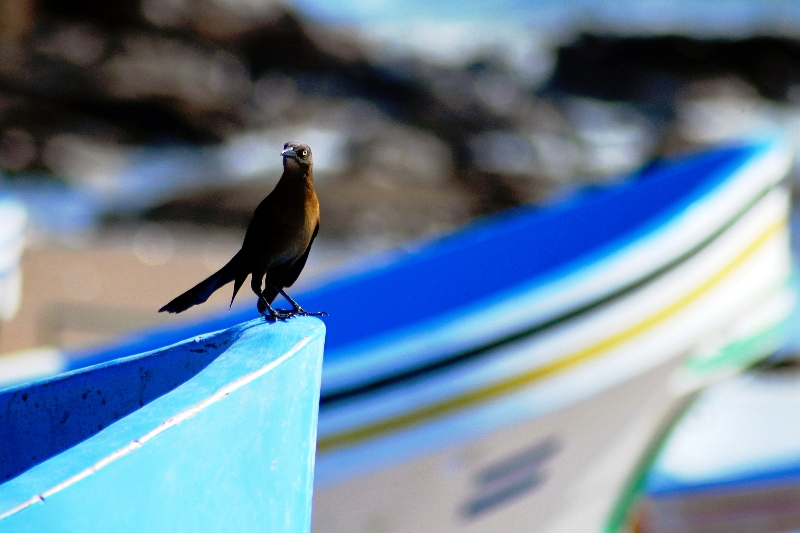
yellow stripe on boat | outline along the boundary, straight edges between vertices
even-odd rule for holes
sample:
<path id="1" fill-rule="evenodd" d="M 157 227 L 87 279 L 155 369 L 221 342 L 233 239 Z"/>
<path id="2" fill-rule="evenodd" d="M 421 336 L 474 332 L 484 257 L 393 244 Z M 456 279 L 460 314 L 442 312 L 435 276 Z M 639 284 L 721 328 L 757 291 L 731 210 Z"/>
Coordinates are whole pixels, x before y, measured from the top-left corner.
<path id="1" fill-rule="evenodd" d="M 770 240 L 787 227 L 787 219 L 782 219 L 771 225 L 726 265 L 705 281 L 677 300 L 651 315 L 623 330 L 601 341 L 548 364 L 543 365 L 510 379 L 415 410 L 400 416 L 366 425 L 354 430 L 347 431 L 321 438 L 316 449 L 323 452 L 349 444 L 366 440 L 384 433 L 395 432 L 404 428 L 450 413 L 464 410 L 468 408 L 514 392 L 542 379 L 564 371 L 588 360 L 593 359 L 641 335 L 684 309 L 715 287 Z"/>

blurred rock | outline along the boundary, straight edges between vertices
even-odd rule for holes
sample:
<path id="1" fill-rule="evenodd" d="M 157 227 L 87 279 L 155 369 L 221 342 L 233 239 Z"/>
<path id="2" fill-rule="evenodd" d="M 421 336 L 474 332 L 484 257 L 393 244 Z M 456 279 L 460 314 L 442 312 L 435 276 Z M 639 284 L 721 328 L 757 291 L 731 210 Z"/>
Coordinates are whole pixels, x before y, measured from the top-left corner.
<path id="1" fill-rule="evenodd" d="M 566 101 L 565 112 L 574 130 L 579 150 L 581 154 L 577 177 L 594 181 L 602 181 L 604 177 L 617 177 L 633 170 L 642 165 L 654 155 L 654 150 L 657 145 L 657 127 L 630 104 L 614 102 L 605 102 L 592 99 L 572 98 Z"/>
<path id="2" fill-rule="evenodd" d="M 107 45 L 106 38 L 98 29 L 86 24 L 67 24 L 56 27 L 50 32 L 46 32 L 38 37 L 37 50 L 44 54 L 58 57 L 79 67 L 87 67 L 95 63 L 104 55 Z"/>
<path id="3" fill-rule="evenodd" d="M 550 84 L 551 89 L 606 100 L 634 102 L 647 105 L 659 112 L 668 110 L 677 95 L 691 82 L 705 79 L 731 76 L 749 83 L 762 97 L 778 100 L 786 99 L 789 89 L 800 82 L 800 41 L 791 38 L 767 36 L 723 39 L 705 39 L 682 36 L 620 37 L 609 35 L 582 35 L 574 42 L 562 47 L 558 52 L 557 66 Z"/>
<path id="4" fill-rule="evenodd" d="M 29 35 L 35 23 L 34 4 L 34 0 L 0 0 L 0 46 L 5 47 L 10 47 L 20 42 Z"/>
<path id="5" fill-rule="evenodd" d="M 186 106 L 188 113 L 209 110 L 226 111 L 240 101 L 249 88 L 249 76 L 246 66 L 234 55 L 223 50 L 204 50 L 196 43 L 188 44 L 176 39 L 140 34 L 123 38 L 121 51 L 110 58 L 102 67 L 102 75 L 106 81 L 109 95 L 126 99 L 169 98 L 179 105 Z"/>
<path id="6" fill-rule="evenodd" d="M 322 220 L 320 234 L 326 237 L 355 242 L 379 248 L 401 244 L 415 238 L 440 234 L 457 228 L 471 218 L 470 195 L 457 186 L 406 186 L 398 185 L 380 175 L 362 176 L 368 179 L 348 181 L 317 187 L 322 207 Z"/>
<path id="7" fill-rule="evenodd" d="M 284 2 L 273 0 L 250 1 L 246 0 L 141 0 L 141 12 L 147 21 L 158 27 L 179 29 L 215 39 L 226 39 L 240 34 L 269 22 L 283 13 Z"/>
<path id="8" fill-rule="evenodd" d="M 625 37 L 584 35 L 558 49 L 545 32 L 517 25 L 500 32 L 481 22 L 431 21 L 411 27 L 404 21 L 362 27 L 323 27 L 278 0 L 122 0 L 111 6 L 98 0 L 40 1 L 34 11 L 29 0 L 0 0 L 0 11 L 17 25 L 0 24 L 0 172 L 14 176 L 13 183 L 51 181 L 69 189 L 81 215 L 72 227 L 131 218 L 235 227 L 246 225 L 253 208 L 282 172 L 277 151 L 286 140 L 304 140 L 314 147 L 317 182 L 328 210 L 324 231 L 339 239 L 363 238 L 369 232 L 390 241 L 427 235 L 523 202 L 544 202 L 564 188 L 616 179 L 656 156 L 741 135 L 775 125 L 790 133 L 800 152 L 800 112 L 794 100 L 800 99 L 800 44 L 793 39 L 768 37 L 706 40 L 684 37 Z M 27 196 L 47 199 L 42 205 L 52 206 L 52 193 Z"/>
<path id="9" fill-rule="evenodd" d="M 32 137 L 27 131 L 20 129 L 7 129 L 0 137 L 0 163 L 3 167 L 13 171 L 22 169 L 28 166 L 36 157 L 37 150 Z"/>
<path id="10" fill-rule="evenodd" d="M 453 163 L 450 148 L 441 140 L 428 132 L 386 121 L 369 138 L 353 139 L 351 149 L 353 153 L 352 170 L 353 175 L 346 177 L 350 181 L 370 181 L 378 183 L 385 183 L 393 187 L 438 186 L 446 183 L 453 178 Z"/>
<path id="11" fill-rule="evenodd" d="M 676 134 L 686 144 L 694 146 L 715 143 L 739 137 L 749 132 L 762 130 L 777 126 L 778 113 L 774 105 L 759 96 L 755 88 L 738 78 L 725 77 L 698 81 L 690 83 L 682 90 L 675 103 L 676 117 L 674 125 Z"/>

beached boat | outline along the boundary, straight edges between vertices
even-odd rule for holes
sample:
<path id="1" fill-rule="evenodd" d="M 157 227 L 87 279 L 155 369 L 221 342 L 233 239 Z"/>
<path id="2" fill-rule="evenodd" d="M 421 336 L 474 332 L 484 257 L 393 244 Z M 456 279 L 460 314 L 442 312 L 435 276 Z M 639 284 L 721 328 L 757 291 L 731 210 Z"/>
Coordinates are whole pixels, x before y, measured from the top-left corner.
<path id="1" fill-rule="evenodd" d="M 300 295 L 304 307 L 328 310 L 314 501 L 314 529 L 317 533 L 367 531 L 587 531 L 601 529 L 640 452 L 677 400 L 669 379 L 690 354 L 725 353 L 708 347 L 734 347 L 735 357 L 695 358 L 695 370 L 735 367 L 766 353 L 776 344 L 778 326 L 791 309 L 793 296 L 786 286 L 791 268 L 787 226 L 789 199 L 782 182 L 790 163 L 790 150 L 779 140 L 771 138 L 733 144 L 685 157 L 662 160 L 613 186 L 581 192 L 550 206 L 522 208 L 475 223 L 455 234 L 377 259 Z M 147 331 L 95 350 L 54 354 L 48 364 L 68 368 L 135 353 L 254 317 L 250 309 L 178 328 Z"/>
<path id="2" fill-rule="evenodd" d="M 779 183 L 787 171 L 788 157 L 778 144 L 768 143 L 735 146 L 660 164 L 622 185 L 586 194 L 549 209 L 524 211 L 467 231 L 383 268 L 396 276 L 392 297 L 407 305 L 399 315 L 373 310 L 377 303 L 368 302 L 371 324 L 383 318 L 381 335 L 358 333 L 359 339 L 340 347 L 332 344 L 338 333 L 331 321 L 324 374 L 315 487 L 314 531 L 320 532 L 370 531 L 601 531 L 642 449 L 681 401 L 681 391 L 673 391 L 673 376 L 722 372 L 767 354 L 780 343 L 779 326 L 792 309 L 793 295 L 785 286 L 791 269 L 787 227 L 788 197 Z M 437 287 L 425 272 L 447 272 Z M 444 302 L 461 300 L 461 306 L 441 310 Z M 410 314 L 421 320 L 402 323 Z M 426 317 L 429 306 L 440 310 Z"/>
<path id="3" fill-rule="evenodd" d="M 317 319 L 302 319 L 289 324 L 265 324 L 261 319 L 151 352 L 117 360 L 0 392 L 0 532 L 167 532 L 228 531 L 304 533 L 310 529 L 312 486 L 324 329 Z"/>

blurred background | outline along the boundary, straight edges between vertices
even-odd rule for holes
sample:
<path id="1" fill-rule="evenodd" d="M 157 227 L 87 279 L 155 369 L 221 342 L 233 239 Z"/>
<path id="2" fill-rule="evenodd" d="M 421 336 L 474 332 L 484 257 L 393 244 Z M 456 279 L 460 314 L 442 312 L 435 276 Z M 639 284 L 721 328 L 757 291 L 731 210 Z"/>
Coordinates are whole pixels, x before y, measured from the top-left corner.
<path id="1" fill-rule="evenodd" d="M 313 147 L 316 185 L 321 204 L 321 229 L 298 287 L 310 287 L 353 259 L 384 250 L 415 246 L 478 219 L 522 204 L 549 205 L 580 189 L 616 183 L 656 159 L 775 129 L 800 153 L 800 3 L 787 0 L 499 0 L 495 1 L 355 0 L 0 0 L 0 358 L 7 372 L 17 358 L 4 356 L 26 351 L 43 367 L 48 346 L 68 351 L 98 345 L 147 326 L 191 321 L 227 309 L 231 292 L 223 290 L 180 316 L 156 313 L 161 306 L 224 265 L 239 248 L 253 210 L 280 178 L 282 143 L 295 139 Z M 520 455 L 512 447 L 536 435 L 521 425 L 517 442 L 504 433 L 453 468 L 469 491 L 478 464 L 490 456 L 498 465 L 537 465 L 558 451 L 548 436 Z M 800 397 L 795 380 L 765 418 L 760 396 L 752 419 L 791 433 Z M 582 429 L 599 420 L 612 437 L 604 445 L 631 461 L 645 446 L 621 446 L 623 432 L 607 422 L 609 404 L 589 401 L 598 414 L 575 423 Z M 576 475 L 576 494 L 612 492 L 598 472 Z M 619 426 L 634 425 L 627 409 L 637 401 L 620 393 Z M 383 516 L 365 519 L 364 531 L 388 532 Z M 800 437 L 761 432 L 771 441 L 800 447 Z M 710 451 L 744 449 L 738 434 Z M 800 184 L 800 167 L 796 162 L 788 175 L 790 189 Z M 355 493 L 327 499 L 337 512 Z M 254 308 L 254 297 L 245 289 L 236 305 Z M 364 494 L 403 499 L 365 484 Z M 523 481 L 536 487 L 541 478 L 531 469 Z M 700 426 L 716 429 L 717 412 Z M 567 508 L 566 489 L 553 500 Z M 419 472 L 441 472 L 421 461 Z M 598 458 L 605 468 L 625 469 Z M 642 391 L 661 390 L 643 381 Z"/>
<path id="2" fill-rule="evenodd" d="M 457 2 L 321 0 L 72 0 L 0 0 L 0 198 L 22 202 L 0 233 L 8 238 L 8 257 L 19 255 L 24 241 L 21 269 L 0 282 L 0 354 L 49 344 L 70 347 L 95 344 L 139 327 L 182 318 L 155 313 L 160 306 L 224 264 L 237 251 L 254 206 L 271 190 L 281 171 L 280 149 L 287 139 L 308 142 L 314 150 L 316 184 L 323 209 L 321 231 L 300 284 L 311 284 L 326 271 L 354 257 L 450 231 L 478 217 L 524 203 L 548 204 L 578 187 L 612 182 L 660 155 L 676 153 L 767 128 L 781 128 L 800 149 L 800 4 L 786 1 L 535 1 Z M 226 307 L 230 293 L 221 291 L 186 315 L 198 316 Z"/>

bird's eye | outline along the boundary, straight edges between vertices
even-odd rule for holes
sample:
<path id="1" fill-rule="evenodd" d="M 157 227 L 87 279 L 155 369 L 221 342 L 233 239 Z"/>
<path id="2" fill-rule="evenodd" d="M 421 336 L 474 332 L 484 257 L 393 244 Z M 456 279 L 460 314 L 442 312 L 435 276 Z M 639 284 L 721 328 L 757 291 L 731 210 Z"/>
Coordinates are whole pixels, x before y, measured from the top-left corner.
<path id="1" fill-rule="evenodd" d="M 301 154 L 303 157 L 307 156 L 308 152 L 308 151 L 304 149 L 305 150 L 302 150 Z"/>

